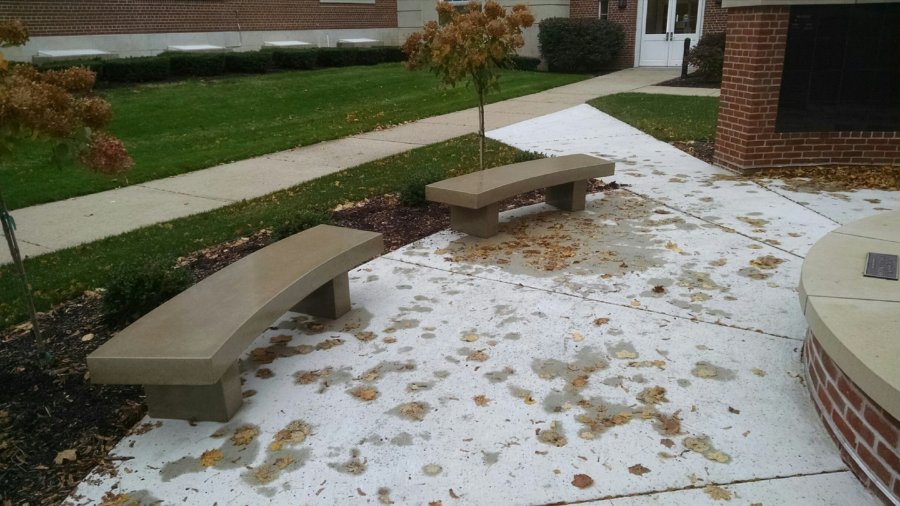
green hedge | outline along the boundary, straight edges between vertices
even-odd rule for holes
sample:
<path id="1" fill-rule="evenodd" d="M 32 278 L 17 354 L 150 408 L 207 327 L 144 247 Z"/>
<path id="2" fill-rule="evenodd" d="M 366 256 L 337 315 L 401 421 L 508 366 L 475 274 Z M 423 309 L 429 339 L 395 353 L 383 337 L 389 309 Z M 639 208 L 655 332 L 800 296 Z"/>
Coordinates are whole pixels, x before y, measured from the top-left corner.
<path id="1" fill-rule="evenodd" d="M 271 68 L 273 64 L 273 58 L 270 51 L 253 51 L 251 52 L 243 52 L 227 53 L 225 63 L 227 72 L 259 74 L 268 72 Z"/>
<path id="2" fill-rule="evenodd" d="M 143 82 L 162 81 L 171 78 L 170 58 L 154 56 L 156 57 L 149 57 L 132 58 L 109 60 L 102 63 L 102 71 L 98 76 L 98 80 L 102 81 L 119 83 L 132 82 Z"/>
<path id="3" fill-rule="evenodd" d="M 697 45 L 691 49 L 688 58 L 688 62 L 692 65 L 698 67 L 697 74 L 708 81 L 721 82 L 723 69 L 726 35 L 725 31 L 716 33 L 708 33 L 702 36 Z"/>
<path id="4" fill-rule="evenodd" d="M 286 70 L 300 70 L 357 65 L 373 65 L 386 62 L 402 62 L 407 58 L 399 47 L 386 46 L 367 48 L 314 48 L 310 49 L 282 48 L 266 49 L 259 51 L 224 53 L 165 52 L 157 56 L 104 60 L 82 60 L 41 64 L 40 69 L 59 69 L 80 66 L 88 68 L 96 73 L 98 82 L 120 83 L 161 81 L 173 78 L 198 77 L 207 77 L 231 73 L 259 74 L 273 69 Z"/>
<path id="5" fill-rule="evenodd" d="M 547 61 L 549 70 L 553 72 L 578 73 L 590 73 L 610 68 L 624 45 L 624 30 L 621 25 L 604 20 L 588 18 L 546 18 L 539 23 L 539 40 L 541 53 Z"/>
<path id="6" fill-rule="evenodd" d="M 515 70 L 532 71 L 536 71 L 541 62 L 539 58 L 520 56 L 516 55 L 511 58 L 512 66 Z"/>
<path id="7" fill-rule="evenodd" d="M 182 77 L 206 77 L 224 74 L 226 70 L 226 53 L 162 53 L 169 58 L 173 76 Z"/>

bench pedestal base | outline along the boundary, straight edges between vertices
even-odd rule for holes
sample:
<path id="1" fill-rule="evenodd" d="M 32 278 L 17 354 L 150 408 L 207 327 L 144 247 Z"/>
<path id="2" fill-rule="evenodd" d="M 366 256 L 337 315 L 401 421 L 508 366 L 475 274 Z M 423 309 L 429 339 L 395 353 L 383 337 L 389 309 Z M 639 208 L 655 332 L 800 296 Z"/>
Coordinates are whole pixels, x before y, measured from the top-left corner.
<path id="1" fill-rule="evenodd" d="M 225 373 L 217 383 L 210 385 L 144 385 L 148 413 L 151 417 L 188 420 L 226 422 L 242 406 L 242 397 L 238 365 L 236 361 Z"/>
<path id="2" fill-rule="evenodd" d="M 570 183 L 549 187 L 545 190 L 545 202 L 561 210 L 568 211 L 581 211 L 585 209 L 586 203 L 587 180 L 583 180 Z"/>
<path id="3" fill-rule="evenodd" d="M 450 206 L 451 215 L 450 218 L 450 228 L 457 231 L 481 238 L 487 238 L 496 234 L 499 229 L 499 203 L 494 203 L 479 209 L 472 209 L 455 206 Z"/>
<path id="4" fill-rule="evenodd" d="M 293 311 L 323 318 L 336 319 L 350 311 L 351 305 L 349 290 L 349 277 L 347 273 L 343 273 L 320 287 L 300 302 L 290 309 Z"/>

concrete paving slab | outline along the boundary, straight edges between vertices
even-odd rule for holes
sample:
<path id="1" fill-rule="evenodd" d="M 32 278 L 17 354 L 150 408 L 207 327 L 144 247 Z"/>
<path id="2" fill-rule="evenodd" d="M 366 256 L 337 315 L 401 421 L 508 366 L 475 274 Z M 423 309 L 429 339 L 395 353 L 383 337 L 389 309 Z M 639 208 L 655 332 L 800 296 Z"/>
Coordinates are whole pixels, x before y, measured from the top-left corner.
<path id="1" fill-rule="evenodd" d="M 587 105 L 580 105 L 573 108 L 489 132 L 490 137 L 522 149 L 536 151 L 551 155 L 586 153 L 617 161 L 615 181 L 630 185 L 629 190 L 680 210 L 705 221 L 726 226 L 748 237 L 768 243 L 793 254 L 802 256 L 817 240 L 839 224 L 813 210 L 805 208 L 747 179 L 701 161 L 666 143 L 657 140 Z"/>
<path id="2" fill-rule="evenodd" d="M 54 251 L 42 246 L 25 242 L 20 239 L 18 240 L 20 252 L 25 258 L 36 256 Z M 12 257 L 10 252 L 9 252 L 4 234 L 0 233 L 0 266 L 12 262 Z"/>
<path id="3" fill-rule="evenodd" d="M 860 189 L 852 191 L 824 191 L 817 189 L 811 184 L 805 184 L 801 181 L 795 180 L 788 181 L 780 180 L 763 180 L 759 182 L 767 189 L 816 212 L 838 223 L 844 224 L 864 218 L 880 212 L 895 210 L 900 210 L 900 192 L 869 189 Z"/>
<path id="4" fill-rule="evenodd" d="M 844 471 L 806 476 L 800 476 L 720 486 L 730 495 L 731 499 L 713 499 L 716 491 L 705 489 L 702 481 L 698 483 L 699 489 L 676 491 L 600 501 L 586 502 L 584 506 L 685 506 L 720 506 L 724 504 L 748 504 L 771 505 L 810 506 L 880 505 L 879 501 L 859 487 L 855 477 L 849 472 Z"/>
<path id="5" fill-rule="evenodd" d="M 124 188 L 29 208 L 21 209 L 11 212 L 18 225 L 17 236 L 20 240 L 55 251 L 120 233 L 124 231 L 214 209 L 227 204 L 228 200 L 198 197 L 154 189 L 142 186 L 132 186 Z"/>
<path id="6" fill-rule="evenodd" d="M 525 100 L 512 99 L 490 104 L 486 106 L 486 115 L 490 115 L 496 113 L 513 114 L 523 116 L 523 119 L 528 119 L 550 113 L 557 112 L 570 107 L 570 105 L 536 100 Z"/>
<path id="7" fill-rule="evenodd" d="M 403 152 L 415 147 L 407 143 L 352 137 L 320 143 L 291 150 L 266 155 L 266 158 L 291 162 L 311 167 L 332 168 L 333 170 L 323 172 L 328 173 L 351 167 Z"/>
<path id="8" fill-rule="evenodd" d="M 319 167 L 319 170 L 292 162 L 273 159 L 249 159 L 186 174 L 141 184 L 142 187 L 220 200 L 236 201 L 253 198 L 293 186 L 331 172 L 329 168 Z"/>
<path id="9" fill-rule="evenodd" d="M 112 490 L 144 499 L 196 503 L 366 504 L 381 495 L 397 504 L 423 504 L 439 499 L 460 504 L 536 504 L 620 496 L 693 486 L 692 480 L 721 483 L 844 470 L 838 455 L 815 416 L 806 389 L 798 380 L 800 371 L 795 341 L 585 299 L 381 258 L 351 272 L 354 311 L 336 321 L 310 321 L 291 312 L 255 342 L 259 348 L 287 339 L 271 364 L 244 362 L 244 392 L 255 392 L 232 421 L 226 424 L 169 421 L 123 439 L 112 454 L 133 459 L 113 462 L 118 475 L 93 474 L 79 486 L 69 503 L 84 504 Z M 574 473 L 593 475 L 598 488 L 579 490 L 571 485 Z M 658 416 L 678 417 L 679 434 L 666 434 Z M 601 317 L 610 319 L 600 327 L 593 322 Z"/>
<path id="10" fill-rule="evenodd" d="M 383 130 L 364 133 L 352 137 L 356 138 L 403 143 L 413 145 L 411 148 L 445 141 L 450 139 L 477 131 L 477 127 L 441 123 L 437 120 L 433 122 L 414 122 Z"/>
<path id="11" fill-rule="evenodd" d="M 480 239 L 449 231 L 441 232 L 387 256 L 396 259 L 498 281 L 504 281 L 678 317 L 718 323 L 801 340 L 805 335 L 806 323 L 797 304 L 796 288 L 801 265 L 800 259 L 784 252 L 622 190 L 617 190 L 589 196 L 586 211 L 574 213 L 561 212 L 544 205 L 521 209 L 505 214 L 498 235 L 488 239 Z M 744 305 L 752 299 L 756 310 L 747 312 Z"/>
<path id="12" fill-rule="evenodd" d="M 720 88 L 698 88 L 690 87 L 660 86 L 654 85 L 652 86 L 648 86 L 634 90 L 635 93 L 656 94 L 672 95 L 681 96 L 695 96 L 720 97 Z"/>

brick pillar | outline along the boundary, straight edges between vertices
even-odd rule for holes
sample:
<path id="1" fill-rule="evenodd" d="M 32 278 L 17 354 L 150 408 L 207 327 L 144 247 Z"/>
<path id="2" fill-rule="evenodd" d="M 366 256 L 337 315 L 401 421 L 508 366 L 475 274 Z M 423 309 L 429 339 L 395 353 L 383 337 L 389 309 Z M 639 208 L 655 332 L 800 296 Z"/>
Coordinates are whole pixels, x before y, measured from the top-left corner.
<path id="1" fill-rule="evenodd" d="M 767 167 L 842 164 L 900 164 L 900 131 L 875 132 L 871 131 L 798 132 L 780 133 L 775 130 L 790 11 L 789 5 L 728 8 L 725 58 L 715 145 L 715 164 L 747 172 Z"/>

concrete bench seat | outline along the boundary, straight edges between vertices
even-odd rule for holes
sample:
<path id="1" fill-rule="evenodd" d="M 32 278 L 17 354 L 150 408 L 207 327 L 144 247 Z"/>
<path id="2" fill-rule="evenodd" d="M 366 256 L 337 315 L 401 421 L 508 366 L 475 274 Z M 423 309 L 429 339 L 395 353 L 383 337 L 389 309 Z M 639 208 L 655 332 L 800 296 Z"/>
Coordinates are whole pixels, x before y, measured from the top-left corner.
<path id="1" fill-rule="evenodd" d="M 383 253 L 382 234 L 324 225 L 320 225 L 263 248 L 217 272 L 168 301 L 123 330 L 87 357 L 92 382 L 102 384 L 139 384 L 144 386 L 150 416 L 162 418 L 227 421 L 242 404 L 238 359 L 246 348 L 281 315 L 291 309 L 315 316 L 336 318 L 350 310 L 348 270 Z"/>
<path id="2" fill-rule="evenodd" d="M 310 48 L 314 46 L 312 44 L 304 41 L 294 40 L 279 40 L 277 41 L 265 41 L 263 45 L 264 48 Z"/>
<path id="3" fill-rule="evenodd" d="M 174 52 L 226 52 L 230 51 L 228 48 L 221 46 L 206 44 L 196 44 L 192 45 L 171 45 L 167 47 L 167 51 Z"/>
<path id="4" fill-rule="evenodd" d="M 441 181 L 426 186 L 426 200 L 448 204 L 451 210 L 451 229 L 482 238 L 491 237 L 497 233 L 499 224 L 499 201 L 530 191 L 546 188 L 546 203 L 563 210 L 572 211 L 584 210 L 585 205 L 587 181 L 593 178 L 614 175 L 614 163 L 604 159 L 581 154 L 535 160 L 488 169 Z"/>

